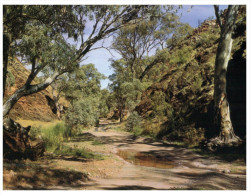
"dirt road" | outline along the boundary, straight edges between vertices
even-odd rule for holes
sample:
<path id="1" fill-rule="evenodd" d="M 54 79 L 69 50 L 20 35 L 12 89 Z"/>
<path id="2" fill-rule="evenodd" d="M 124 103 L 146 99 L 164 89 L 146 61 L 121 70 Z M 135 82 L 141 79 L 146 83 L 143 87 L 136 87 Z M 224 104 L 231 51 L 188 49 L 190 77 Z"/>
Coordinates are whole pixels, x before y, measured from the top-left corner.
<path id="1" fill-rule="evenodd" d="M 6 169 L 6 163 L 4 170 L 4 183 L 5 189 L 59 189 L 104 190 L 157 190 L 170 189 L 227 190 L 246 190 L 246 169 L 245 164 L 235 163 L 230 163 L 210 157 L 202 156 L 188 149 L 169 144 L 169 145 L 158 142 L 154 142 L 150 139 L 144 138 L 138 138 L 128 133 L 120 131 L 116 131 L 116 125 L 106 124 L 103 120 L 103 124 L 99 127 L 84 132 L 78 137 L 66 143 L 69 146 L 88 149 L 95 153 L 104 156 L 104 160 L 94 160 L 88 161 L 79 158 L 61 157 L 50 159 L 45 159 L 43 167 L 47 170 L 47 174 L 42 174 L 44 168 L 41 168 L 37 171 L 41 176 L 37 178 L 36 182 L 28 183 L 32 178 L 24 180 L 24 185 L 18 187 L 12 186 L 16 184 L 10 182 L 17 174 L 15 171 Z M 45 179 L 50 175 L 52 181 Z M 23 175 L 27 170 L 25 169 L 22 173 Z M 68 178 L 71 173 L 71 178 Z M 39 165 L 41 167 L 41 161 Z"/>
<path id="2" fill-rule="evenodd" d="M 246 188 L 246 183 L 245 168 L 239 165 L 230 164 L 222 161 L 211 158 L 201 156 L 185 148 L 169 145 L 165 145 L 159 142 L 153 142 L 149 139 L 138 138 L 138 139 L 131 135 L 123 132 L 115 132 L 111 130 L 107 131 L 90 131 L 90 133 L 101 140 L 105 143 L 110 146 L 110 151 L 106 151 L 118 156 L 120 160 L 124 163 L 118 173 L 107 178 L 98 178 L 94 180 L 95 184 L 86 189 L 171 189 L 220 189 L 224 190 L 229 189 L 238 189 L 242 190 Z"/>

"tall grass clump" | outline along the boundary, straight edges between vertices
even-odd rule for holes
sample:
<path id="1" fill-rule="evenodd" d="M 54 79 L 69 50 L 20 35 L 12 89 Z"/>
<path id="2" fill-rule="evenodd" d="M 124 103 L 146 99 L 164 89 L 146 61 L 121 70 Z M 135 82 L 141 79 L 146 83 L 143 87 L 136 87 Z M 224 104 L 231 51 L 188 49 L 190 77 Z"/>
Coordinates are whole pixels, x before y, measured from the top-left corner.
<path id="1" fill-rule="evenodd" d="M 68 137 L 72 136 L 71 134 L 71 129 L 68 127 L 62 122 L 57 124 L 56 125 L 44 128 L 41 129 L 41 134 L 43 141 L 44 139 L 46 150 L 49 151 L 53 151 L 61 145 L 64 140 L 70 138 Z"/>
<path id="2" fill-rule="evenodd" d="M 84 148 L 70 147 L 62 143 L 71 137 L 75 136 L 77 133 L 76 131 L 72 131 L 70 127 L 64 124 L 66 123 L 62 122 L 61 122 L 54 125 L 49 126 L 45 127 L 39 126 L 33 126 L 31 130 L 31 137 L 34 139 L 38 137 L 39 137 L 43 140 L 45 144 L 45 148 L 47 152 L 51 152 L 56 155 L 70 156 L 86 158 L 87 159 L 95 159 L 99 160 L 103 159 L 103 156 L 99 154 L 92 153 L 92 152 Z"/>
<path id="3" fill-rule="evenodd" d="M 88 159 L 104 160 L 102 159 L 104 159 L 102 155 L 100 154 L 96 154 L 91 151 L 88 150 L 84 148 L 75 148 L 75 147 L 73 148 L 68 146 L 62 145 L 58 147 L 57 147 L 54 152 L 54 154 L 58 155 L 69 156 L 80 157 Z"/>

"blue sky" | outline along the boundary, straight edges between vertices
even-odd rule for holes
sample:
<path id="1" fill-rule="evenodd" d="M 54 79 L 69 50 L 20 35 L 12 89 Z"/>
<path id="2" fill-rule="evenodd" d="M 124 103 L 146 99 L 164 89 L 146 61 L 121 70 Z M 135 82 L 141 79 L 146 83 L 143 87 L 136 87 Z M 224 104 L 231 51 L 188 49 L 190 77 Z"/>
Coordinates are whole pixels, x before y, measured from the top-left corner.
<path id="1" fill-rule="evenodd" d="M 190 6 L 186 5 L 184 5 L 182 11 L 181 22 L 185 23 L 189 23 L 190 25 L 191 26 L 195 28 L 198 27 L 198 22 L 199 20 L 203 21 L 207 19 L 207 18 L 213 16 L 215 19 L 215 14 L 214 10 L 213 5 L 196 5 L 190 9 L 192 11 L 188 12 L 187 10 L 188 10 Z M 227 5 L 222 5 L 221 4 L 220 9 L 226 9 L 227 7 Z"/>
<path id="2" fill-rule="evenodd" d="M 213 16 L 215 19 L 214 9 L 212 5 L 196 5 L 191 8 L 189 12 L 188 11 L 191 6 L 187 5 L 184 5 L 182 9 L 178 13 L 181 14 L 181 22 L 185 23 L 189 23 L 192 27 L 196 28 L 198 25 L 198 20 L 203 21 Z M 110 64 L 109 59 L 111 58 L 115 59 L 119 59 L 120 57 L 119 53 L 113 52 L 113 57 L 107 50 L 103 49 L 97 49 L 99 50 L 90 51 L 92 52 L 88 53 L 88 58 L 83 62 L 84 64 L 93 63 L 100 73 L 104 74 L 107 77 L 113 73 L 112 69 L 110 68 Z M 101 84 L 102 88 L 106 88 L 108 85 L 109 81 L 108 79 L 101 81 Z M 105 40 L 104 44 L 108 47 L 111 43 L 113 38 L 108 38 L 110 39 Z M 227 8 L 227 6 L 221 5 L 220 8 L 223 9 Z M 100 42 L 93 46 L 100 46 L 102 42 Z"/>

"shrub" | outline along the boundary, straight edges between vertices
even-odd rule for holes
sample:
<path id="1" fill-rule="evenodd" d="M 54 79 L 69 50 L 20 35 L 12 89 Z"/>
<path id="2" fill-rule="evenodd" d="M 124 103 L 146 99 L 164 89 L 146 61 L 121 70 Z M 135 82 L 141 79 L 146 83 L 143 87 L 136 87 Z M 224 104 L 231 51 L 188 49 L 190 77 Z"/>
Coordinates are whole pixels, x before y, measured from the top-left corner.
<path id="1" fill-rule="evenodd" d="M 141 130 L 140 125 L 141 119 L 137 112 L 135 111 L 127 118 L 126 129 L 127 131 L 132 132 L 133 132 L 137 131 L 137 134 L 139 134 Z"/>
<path id="2" fill-rule="evenodd" d="M 73 127 L 75 127 L 79 125 L 88 126 L 90 126 L 95 125 L 99 117 L 98 106 L 98 98 L 93 97 L 89 97 L 89 98 L 80 99 L 76 101 L 74 101 L 68 110 L 65 117 L 65 120 L 68 126 Z"/>
<path id="3" fill-rule="evenodd" d="M 202 33 L 200 33 L 200 37 L 197 41 L 196 43 L 196 47 L 202 47 L 207 48 L 213 45 L 215 41 L 219 38 L 219 34 L 216 28 L 215 31 L 217 31 L 217 32 L 211 33 L 207 31 Z"/>
<path id="4" fill-rule="evenodd" d="M 152 113 L 153 117 L 161 117 L 166 115 L 167 113 L 167 109 L 171 106 L 165 101 L 166 97 L 165 93 L 161 91 L 155 91 L 153 95 L 151 97 L 152 103 L 152 107 L 153 111 Z"/>
<path id="5" fill-rule="evenodd" d="M 171 141 L 180 141 L 184 143 L 189 146 L 196 146 L 205 139 L 204 135 L 205 133 L 205 129 L 201 128 L 195 128 L 194 124 L 184 124 L 188 122 L 183 120 L 185 119 L 180 118 L 175 120 L 171 120 L 163 124 L 157 136 L 160 139 L 165 139 Z"/>
<path id="6" fill-rule="evenodd" d="M 150 119 L 148 120 L 144 120 L 143 124 L 142 122 L 142 126 L 143 132 L 142 130 L 142 135 L 153 137 L 155 138 L 158 134 L 160 130 L 161 126 L 161 123 L 160 122 L 156 122 Z"/>
<path id="7" fill-rule="evenodd" d="M 190 146 L 196 146 L 205 139 L 204 135 L 205 131 L 203 128 L 196 128 L 191 126 L 187 126 L 189 127 L 186 127 L 185 131 L 183 133 L 183 138 L 182 138 L 184 142 Z"/>
<path id="8" fill-rule="evenodd" d="M 173 52 L 170 59 L 170 64 L 175 64 L 179 65 L 186 64 L 191 58 L 194 51 L 192 47 L 190 46 L 185 46 L 180 49 Z"/>
<path id="9" fill-rule="evenodd" d="M 201 90 L 201 87 L 203 82 L 203 78 L 198 76 L 199 77 L 195 77 L 194 80 L 193 84 L 192 82 L 191 89 L 194 94 L 195 93 Z"/>

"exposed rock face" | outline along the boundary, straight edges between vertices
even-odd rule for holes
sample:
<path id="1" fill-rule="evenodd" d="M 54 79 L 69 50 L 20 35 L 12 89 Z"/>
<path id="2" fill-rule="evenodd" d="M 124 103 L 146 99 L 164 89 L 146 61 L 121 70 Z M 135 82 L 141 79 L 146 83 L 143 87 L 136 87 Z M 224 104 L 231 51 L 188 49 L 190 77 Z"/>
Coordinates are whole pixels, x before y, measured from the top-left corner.
<path id="1" fill-rule="evenodd" d="M 202 43 L 198 44 L 199 37 L 208 33 L 208 36 L 212 35 L 212 31 L 217 31 L 217 26 L 214 21 L 207 21 L 199 29 L 195 29 L 193 35 L 186 40 L 181 45 L 173 49 L 170 53 L 175 52 L 175 49 L 181 49 L 186 46 L 192 46 L 193 50 L 190 61 L 187 63 L 179 66 L 175 64 L 167 64 L 168 69 L 164 76 L 159 81 L 151 86 L 143 93 L 141 102 L 136 108 L 139 114 L 145 118 L 152 117 L 154 106 L 153 97 L 155 93 L 162 92 L 165 96 L 165 102 L 169 105 L 166 109 L 168 113 L 162 122 L 162 129 L 158 136 L 162 137 L 168 135 L 172 135 L 174 131 L 180 131 L 179 135 L 175 134 L 175 139 L 185 136 L 192 137 L 197 133 L 206 133 L 206 137 L 210 137 L 216 135 L 217 133 L 213 125 L 214 116 L 213 112 L 214 68 L 214 62 L 216 54 L 217 44 L 217 37 L 213 37 L 206 42 L 206 46 Z M 227 80 L 228 84 L 227 88 L 232 121 L 237 135 L 244 137 L 246 130 L 246 95 L 246 63 L 245 54 L 246 44 L 245 29 L 240 21 L 237 26 L 236 31 L 242 31 L 242 33 L 236 32 L 237 36 L 234 39 L 232 54 L 232 59 L 229 64 Z"/>
<path id="2" fill-rule="evenodd" d="M 14 119 L 35 120 L 45 121 L 49 121 L 57 119 L 56 111 L 56 107 L 52 97 L 51 87 L 49 86 L 48 88 L 44 90 L 34 94 L 24 97 L 20 98 L 20 100 L 16 103 L 12 109 L 9 114 L 10 117 Z M 15 61 L 9 65 L 9 70 L 15 78 L 15 82 L 13 86 L 7 88 L 6 91 L 6 98 L 11 95 L 19 88 L 24 84 L 29 74 L 29 70 L 27 70 L 21 62 L 17 59 L 15 59 Z M 34 82 L 34 83 L 38 83 L 39 82 L 37 78 L 36 78 Z M 48 101 L 51 100 L 53 101 Z"/>
<path id="3" fill-rule="evenodd" d="M 160 136 L 170 133 L 175 130 L 179 129 L 184 132 L 188 130 L 188 128 L 197 128 L 201 127 L 209 129 L 212 123 L 213 87 L 213 69 L 212 65 L 206 63 L 200 65 L 195 62 L 193 63 L 189 63 L 185 66 L 181 67 L 177 67 L 169 70 L 159 83 L 154 84 L 145 91 L 142 97 L 142 101 L 141 102 L 136 109 L 142 116 L 146 117 L 151 116 L 151 111 L 153 103 L 151 98 L 156 92 L 160 91 L 165 94 L 165 101 L 173 108 L 172 114 L 167 116 L 167 121 L 163 121 L 163 123 L 166 123 L 163 132 L 160 132 Z M 173 125 L 174 121 L 178 121 L 175 127 Z M 168 127 L 176 128 L 178 129 L 170 129 Z"/>

